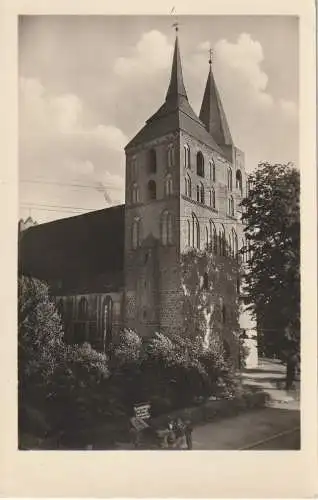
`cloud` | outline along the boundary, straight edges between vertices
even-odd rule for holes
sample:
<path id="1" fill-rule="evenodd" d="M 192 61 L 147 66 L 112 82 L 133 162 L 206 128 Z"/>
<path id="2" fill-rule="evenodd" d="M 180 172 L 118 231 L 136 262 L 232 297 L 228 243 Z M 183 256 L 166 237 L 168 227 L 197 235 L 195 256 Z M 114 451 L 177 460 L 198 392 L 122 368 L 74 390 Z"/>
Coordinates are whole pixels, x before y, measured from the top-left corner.
<path id="1" fill-rule="evenodd" d="M 170 66 L 170 63 L 172 51 L 172 45 L 169 44 L 165 35 L 158 31 L 153 30 L 142 35 L 140 39 L 132 50 L 132 55 L 129 57 L 121 57 L 116 60 L 114 66 L 114 73 L 121 77 L 144 77 L 145 75 L 152 76 L 157 72 Z"/>
<path id="2" fill-rule="evenodd" d="M 141 34 L 128 48 L 122 42 L 114 57 L 109 47 L 107 63 L 104 61 L 100 43 L 83 47 L 83 60 L 80 65 L 73 52 L 79 51 L 80 42 L 64 55 L 62 69 L 53 72 L 54 67 L 59 68 L 59 53 L 61 49 L 55 36 L 56 51 L 51 54 L 52 61 L 57 58 L 46 81 L 47 66 L 39 79 L 37 71 L 38 55 L 33 63 L 35 78 L 20 78 L 20 176 L 57 178 L 64 182 L 78 177 L 83 182 L 95 185 L 95 192 L 80 191 L 72 196 L 72 203 L 94 203 L 96 194 L 103 201 L 103 188 L 113 200 L 123 200 L 124 178 L 124 147 L 130 138 L 138 132 L 145 122 L 163 104 L 169 81 L 173 47 L 170 38 L 156 29 Z M 298 161 L 298 105 L 284 96 L 272 94 L 267 68 L 266 54 L 260 42 L 248 33 L 241 33 L 236 40 L 220 39 L 214 44 L 213 71 L 235 143 L 246 153 L 248 170 L 255 167 L 259 161 Z M 195 111 L 199 112 L 208 71 L 208 51 L 211 45 L 205 36 L 202 42 L 196 41 L 186 51 L 181 39 L 181 53 L 184 79 L 190 102 Z M 95 48 L 100 56 L 95 58 L 90 57 Z M 103 186 L 100 192 L 96 190 L 98 186 Z M 67 46 L 72 47 L 72 38 Z"/>
<path id="3" fill-rule="evenodd" d="M 225 39 L 218 40 L 214 46 L 213 71 L 221 98 L 235 143 L 246 153 L 247 169 L 249 170 L 255 167 L 259 161 L 265 160 L 272 161 L 298 161 L 298 131 L 297 106 L 295 102 L 276 97 L 269 90 L 269 79 L 264 69 L 265 56 L 261 43 L 253 39 L 250 34 L 241 33 L 235 42 L 231 42 Z M 189 77 L 188 81 L 189 95 L 192 99 L 196 110 L 200 109 L 204 85 L 203 74 L 206 80 L 208 70 L 206 50 L 209 42 L 202 42 L 185 64 Z M 197 90 L 200 85 L 201 96 Z"/>
<path id="4" fill-rule="evenodd" d="M 115 189 L 116 199 L 122 199 L 124 187 L 124 159 L 123 148 L 128 140 L 122 130 L 112 124 L 92 124 L 87 121 L 84 104 L 78 96 L 71 94 L 51 95 L 37 79 L 31 79 L 21 78 L 19 92 L 19 148 L 20 174 L 21 178 L 32 181 L 39 178 L 44 179 L 53 179 L 60 182 L 62 186 L 75 181 L 84 185 L 98 186 L 101 182 L 106 183 L 110 193 Z M 93 190 L 78 191 L 72 196 L 71 204 L 88 206 L 96 204 L 99 209 L 102 198 Z M 66 190 L 60 189 L 60 193 L 54 192 L 55 203 L 70 205 Z M 41 199 L 41 194 L 34 194 L 35 189 L 39 190 L 39 185 L 34 186 L 30 185 L 24 193 L 29 201 L 33 198 Z"/>

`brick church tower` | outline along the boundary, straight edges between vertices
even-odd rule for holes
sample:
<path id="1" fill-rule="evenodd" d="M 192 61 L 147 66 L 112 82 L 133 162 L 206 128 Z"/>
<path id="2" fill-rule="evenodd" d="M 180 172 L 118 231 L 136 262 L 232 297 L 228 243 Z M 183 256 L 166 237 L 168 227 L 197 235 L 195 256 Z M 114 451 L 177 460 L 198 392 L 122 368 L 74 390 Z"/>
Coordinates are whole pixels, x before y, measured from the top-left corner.
<path id="1" fill-rule="evenodd" d="M 189 103 L 183 79 L 178 37 L 176 36 L 170 81 L 164 103 L 130 142 L 126 147 L 125 226 L 125 326 L 136 329 L 143 336 L 156 332 L 168 333 L 181 332 L 183 328 L 181 254 L 192 248 L 204 250 L 209 243 L 213 251 L 224 255 L 226 247 L 234 256 L 244 243 L 239 202 L 244 195 L 246 182 L 243 153 L 234 146 L 227 121 L 213 75 L 211 62 L 199 118 Z M 222 301 L 226 304 L 227 284 Z"/>

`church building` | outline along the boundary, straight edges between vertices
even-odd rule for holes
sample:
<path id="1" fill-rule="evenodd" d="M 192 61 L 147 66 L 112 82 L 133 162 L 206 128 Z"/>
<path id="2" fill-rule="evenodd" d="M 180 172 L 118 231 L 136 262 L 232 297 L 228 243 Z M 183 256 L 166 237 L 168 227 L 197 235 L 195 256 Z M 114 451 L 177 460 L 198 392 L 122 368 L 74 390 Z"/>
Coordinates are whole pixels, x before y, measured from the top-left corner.
<path id="1" fill-rule="evenodd" d="M 239 260 L 239 250 L 245 246 L 240 203 L 246 192 L 246 177 L 243 152 L 234 144 L 215 80 L 211 59 L 200 112 L 196 114 L 189 102 L 183 77 L 178 37 L 178 33 L 175 42 L 170 80 L 164 102 L 126 146 L 125 204 L 65 219 L 32 226 L 19 233 L 19 273 L 37 277 L 48 282 L 56 300 L 65 324 L 66 337 L 73 342 L 89 341 L 98 349 L 107 349 L 116 333 L 123 327 L 134 329 L 144 337 L 156 332 L 181 334 L 185 331 L 184 300 L 185 291 L 181 264 L 182 256 L 193 249 L 211 251 L 217 258 Z M 220 296 L 216 299 L 212 293 L 206 300 L 213 301 L 214 321 L 231 351 L 233 330 L 231 306 L 239 300 L 239 276 L 230 276 L 224 269 Z M 202 280 L 210 280 L 207 270 L 202 270 Z"/>

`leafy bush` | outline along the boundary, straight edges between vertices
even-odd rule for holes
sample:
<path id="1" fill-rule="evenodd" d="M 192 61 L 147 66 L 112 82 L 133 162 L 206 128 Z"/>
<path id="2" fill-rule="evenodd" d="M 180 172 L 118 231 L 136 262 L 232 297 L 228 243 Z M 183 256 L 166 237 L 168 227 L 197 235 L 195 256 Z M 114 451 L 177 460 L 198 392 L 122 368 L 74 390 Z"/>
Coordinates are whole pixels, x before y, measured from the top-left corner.
<path id="1" fill-rule="evenodd" d="M 207 350 L 200 339 L 191 339 L 175 335 L 169 337 L 158 333 L 144 344 L 136 333 L 126 331 L 120 336 L 119 347 L 115 348 L 114 352 L 111 378 L 113 387 L 117 386 L 128 412 L 132 410 L 134 403 L 150 401 L 152 405 L 152 411 L 154 415 L 193 404 L 199 398 L 204 399 L 211 395 L 228 395 L 232 389 L 234 375 L 230 365 L 224 358 L 223 348 L 220 342 L 215 339 Z"/>
<path id="2" fill-rule="evenodd" d="M 48 292 L 48 287 L 43 283 L 33 278 L 21 277 L 19 281 L 19 309 L 18 313 L 19 323 L 18 333 L 19 391 L 19 432 L 50 436 L 59 434 L 68 437 L 81 430 L 115 414 L 119 405 L 114 404 L 114 398 L 109 397 L 109 372 L 106 356 L 92 349 L 89 344 L 71 346 L 64 343 L 60 317 Z"/>

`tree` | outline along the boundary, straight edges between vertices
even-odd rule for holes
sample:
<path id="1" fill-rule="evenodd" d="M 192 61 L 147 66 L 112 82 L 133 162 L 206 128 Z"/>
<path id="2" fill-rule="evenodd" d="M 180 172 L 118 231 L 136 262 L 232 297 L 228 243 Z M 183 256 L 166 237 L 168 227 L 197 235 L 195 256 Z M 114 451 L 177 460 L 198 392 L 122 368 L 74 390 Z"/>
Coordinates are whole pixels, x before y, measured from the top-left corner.
<path id="1" fill-rule="evenodd" d="M 63 435 L 65 442 L 77 441 L 80 432 L 90 430 L 93 426 L 118 413 L 118 409 L 109 396 L 109 371 L 105 354 L 95 351 L 89 344 L 79 345 L 68 345 L 64 342 L 61 319 L 46 284 L 34 278 L 21 276 L 18 285 L 18 354 L 19 436 L 21 445 L 21 437 L 27 435 L 42 438 L 49 436 L 53 438 Z"/>
<path id="2" fill-rule="evenodd" d="M 242 201 L 243 211 L 243 221 L 246 225 L 245 232 L 247 243 L 247 271 L 245 277 L 246 291 L 253 311 L 256 317 L 261 336 L 260 340 L 266 354 L 270 355 L 275 354 L 282 359 L 288 358 L 291 352 L 299 348 L 300 342 L 300 219 L 299 206 L 300 178 L 299 171 L 289 164 L 285 165 L 277 164 L 262 163 L 250 177 L 248 197 Z"/>

